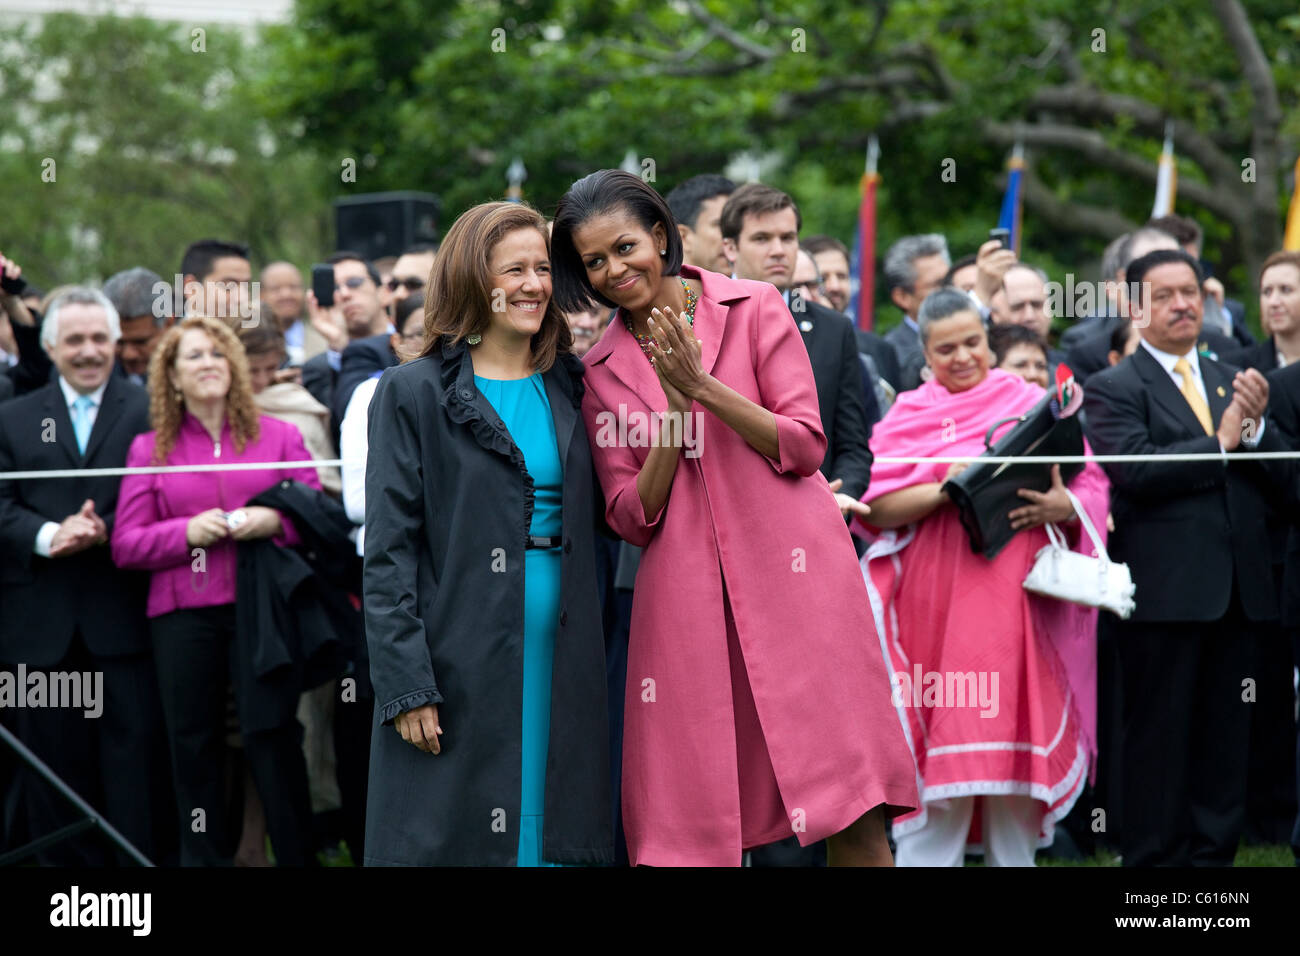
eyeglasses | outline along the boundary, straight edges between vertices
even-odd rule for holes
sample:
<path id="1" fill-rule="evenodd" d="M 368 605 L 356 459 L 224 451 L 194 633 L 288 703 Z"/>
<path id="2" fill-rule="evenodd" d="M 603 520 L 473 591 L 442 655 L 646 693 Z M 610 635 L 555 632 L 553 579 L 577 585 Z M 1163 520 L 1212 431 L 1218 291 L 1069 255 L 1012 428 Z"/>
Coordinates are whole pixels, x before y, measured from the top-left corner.
<path id="1" fill-rule="evenodd" d="M 394 276 L 389 279 L 387 286 L 390 291 L 395 291 L 400 287 L 405 287 L 410 293 L 424 287 L 424 280 L 415 277 L 399 278 Z"/>
<path id="2" fill-rule="evenodd" d="M 358 276 L 353 276 L 342 281 L 341 285 L 336 284 L 336 289 L 346 286 L 349 289 L 355 290 L 361 288 L 365 283 L 369 281 L 368 277 Z"/>

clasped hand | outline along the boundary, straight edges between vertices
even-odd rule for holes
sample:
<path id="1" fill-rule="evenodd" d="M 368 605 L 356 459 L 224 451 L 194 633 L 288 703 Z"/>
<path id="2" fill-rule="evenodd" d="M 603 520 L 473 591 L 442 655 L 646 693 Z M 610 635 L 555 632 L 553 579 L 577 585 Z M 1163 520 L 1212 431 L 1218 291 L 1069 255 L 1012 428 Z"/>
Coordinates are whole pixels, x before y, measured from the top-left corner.
<path id="1" fill-rule="evenodd" d="M 239 541 L 273 537 L 281 533 L 283 526 L 279 512 L 271 508 L 260 506 L 249 506 L 241 509 L 247 518 L 233 530 L 229 526 L 222 508 L 213 508 L 193 516 L 186 524 L 186 540 L 191 547 L 206 547 L 227 536 Z"/>
<path id="2" fill-rule="evenodd" d="M 669 404 L 671 411 L 688 412 L 694 399 L 709 377 L 702 367 L 700 342 L 688 322 L 670 307 L 666 306 L 662 309 L 654 309 L 648 321 L 652 339 L 650 346 L 652 363 Z"/>
<path id="3" fill-rule="evenodd" d="M 78 512 L 65 518 L 52 538 L 50 546 L 50 558 L 57 558 L 77 553 L 107 540 L 107 528 L 102 518 L 95 513 L 93 500 L 87 499 Z"/>

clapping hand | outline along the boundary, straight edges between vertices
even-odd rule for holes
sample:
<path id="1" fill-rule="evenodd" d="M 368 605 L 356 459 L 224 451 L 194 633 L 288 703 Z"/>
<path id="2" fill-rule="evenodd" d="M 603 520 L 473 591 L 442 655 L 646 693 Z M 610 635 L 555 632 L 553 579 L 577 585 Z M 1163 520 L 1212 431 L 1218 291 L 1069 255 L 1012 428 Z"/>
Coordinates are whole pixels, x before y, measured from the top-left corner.
<path id="1" fill-rule="evenodd" d="M 57 558 L 77 553 L 106 540 L 107 532 L 105 522 L 95 513 L 93 500 L 87 499 L 78 512 L 65 518 L 51 541 L 50 550 L 50 558 Z"/>
<path id="2" fill-rule="evenodd" d="M 1258 426 L 1267 407 L 1269 392 L 1268 380 L 1257 370 L 1249 369 L 1235 375 L 1233 382 L 1233 398 L 1221 418 L 1217 434 L 1218 439 L 1226 451 L 1235 450 L 1244 438 L 1250 439 L 1258 430 Z M 1245 434 L 1249 428 L 1250 434 Z"/>
<path id="3" fill-rule="evenodd" d="M 661 310 L 656 308 L 649 319 L 649 327 L 653 338 L 650 344 L 652 361 L 662 380 L 666 379 L 687 400 L 684 408 L 673 406 L 672 397 L 665 391 L 674 410 L 688 411 L 691 402 L 708 377 L 702 367 L 700 343 L 688 322 L 670 307 L 666 306 Z"/>

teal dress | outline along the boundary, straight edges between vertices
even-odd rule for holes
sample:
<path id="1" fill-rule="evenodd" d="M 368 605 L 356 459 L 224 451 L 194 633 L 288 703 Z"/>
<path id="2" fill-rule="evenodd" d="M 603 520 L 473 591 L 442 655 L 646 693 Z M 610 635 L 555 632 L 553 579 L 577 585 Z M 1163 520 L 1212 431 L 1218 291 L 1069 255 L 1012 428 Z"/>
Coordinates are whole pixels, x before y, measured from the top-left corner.
<path id="1" fill-rule="evenodd" d="M 518 866 L 555 866 L 541 860 L 545 779 L 548 749 L 554 645 L 561 598 L 561 549 L 527 549 L 525 561 L 523 664 L 521 818 L 519 825 Z M 562 534 L 562 471 L 553 419 L 541 373 L 535 373 L 526 379 L 498 380 L 475 376 L 476 386 L 501 417 L 523 457 L 534 484 L 534 508 L 530 529 L 532 535 L 557 536 Z"/>

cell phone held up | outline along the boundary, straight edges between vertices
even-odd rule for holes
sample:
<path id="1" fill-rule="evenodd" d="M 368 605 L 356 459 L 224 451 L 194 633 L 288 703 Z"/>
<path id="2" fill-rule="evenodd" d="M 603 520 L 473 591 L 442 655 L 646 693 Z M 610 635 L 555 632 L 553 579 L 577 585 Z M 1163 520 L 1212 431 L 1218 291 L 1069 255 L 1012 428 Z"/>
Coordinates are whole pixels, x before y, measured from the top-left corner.
<path id="1" fill-rule="evenodd" d="M 1003 228 L 994 228 L 989 230 L 988 237 L 990 241 L 997 240 L 1000 244 L 1001 248 L 1006 249 L 1010 248 L 1010 230 Z"/>
<path id="2" fill-rule="evenodd" d="M 318 263 L 312 265 L 312 290 L 318 305 L 324 308 L 331 308 L 334 303 L 335 279 L 334 267 L 329 264 L 323 264 Z"/>
<path id="3" fill-rule="evenodd" d="M 10 276 L 6 270 L 0 273 L 0 289 L 6 294 L 14 296 L 21 296 L 27 287 L 26 281 L 20 276 Z"/>

